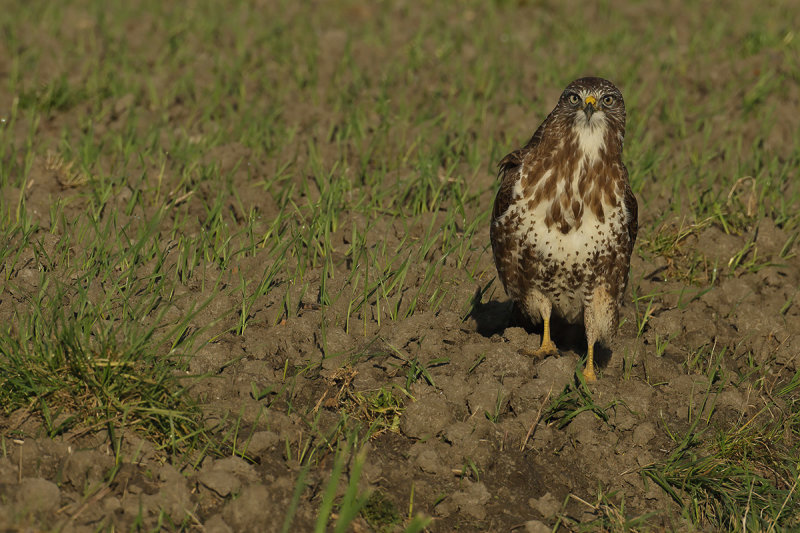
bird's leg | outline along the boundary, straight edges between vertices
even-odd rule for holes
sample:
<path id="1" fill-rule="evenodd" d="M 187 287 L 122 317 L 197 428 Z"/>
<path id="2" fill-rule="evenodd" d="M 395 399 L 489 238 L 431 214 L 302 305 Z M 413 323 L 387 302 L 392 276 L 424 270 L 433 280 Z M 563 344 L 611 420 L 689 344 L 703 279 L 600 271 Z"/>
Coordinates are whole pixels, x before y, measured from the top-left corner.
<path id="1" fill-rule="evenodd" d="M 584 320 L 588 350 L 586 363 L 582 374 L 588 383 L 597 381 L 594 365 L 594 348 L 597 341 L 607 340 L 616 328 L 618 318 L 616 304 L 605 287 L 596 287 L 593 292 L 590 299 L 584 304 Z"/>
<path id="2" fill-rule="evenodd" d="M 527 349 L 521 350 L 521 353 L 538 359 L 553 355 L 557 356 L 559 353 L 556 346 L 551 339 L 550 332 L 550 320 L 552 308 L 552 304 L 548 298 L 540 292 L 532 289 L 529 292 L 523 304 L 523 308 L 527 310 L 529 316 L 533 315 L 533 317 L 540 316 L 543 322 L 543 329 L 542 340 L 539 348 L 532 351 Z"/>
<path id="3" fill-rule="evenodd" d="M 543 316 L 543 330 L 541 346 L 532 354 L 537 357 L 545 357 L 559 354 L 556 346 L 552 340 L 550 334 L 550 317 L 548 312 L 548 316 Z"/>
<path id="4" fill-rule="evenodd" d="M 587 358 L 583 373 L 586 382 L 596 382 L 597 378 L 594 367 L 594 346 L 597 338 L 596 327 L 596 318 L 591 305 L 585 310 L 584 318 L 586 330 L 586 334 L 588 349 Z"/>
<path id="5" fill-rule="evenodd" d="M 587 359 L 585 367 L 583 371 L 583 376 L 587 382 L 597 382 L 597 377 L 595 373 L 593 360 L 594 354 L 594 342 L 590 342 L 588 349 Z"/>
<path id="6" fill-rule="evenodd" d="M 550 320 L 549 316 L 543 317 L 543 329 L 542 340 L 539 348 L 535 350 L 524 349 L 519 352 L 537 359 L 540 359 L 549 356 L 558 356 L 559 353 L 557 348 L 550 336 Z"/>

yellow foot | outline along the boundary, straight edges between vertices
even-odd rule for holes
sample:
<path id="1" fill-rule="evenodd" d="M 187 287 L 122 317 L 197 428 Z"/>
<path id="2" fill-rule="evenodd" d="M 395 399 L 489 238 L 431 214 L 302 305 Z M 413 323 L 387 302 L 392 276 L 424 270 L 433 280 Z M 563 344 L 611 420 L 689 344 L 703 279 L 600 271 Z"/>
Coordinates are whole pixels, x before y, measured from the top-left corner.
<path id="1" fill-rule="evenodd" d="M 583 371 L 583 375 L 587 383 L 592 383 L 597 381 L 597 377 L 595 373 L 593 368 L 587 366 Z"/>
<path id="2" fill-rule="evenodd" d="M 523 354 L 537 359 L 541 359 L 550 356 L 558 356 L 559 352 L 555 344 L 550 340 L 548 340 L 543 342 L 539 348 L 535 350 L 524 349 L 519 352 Z"/>
<path id="3" fill-rule="evenodd" d="M 533 352 L 537 357 L 558 356 L 559 352 L 555 344 L 549 339 L 547 339 L 542 342 L 540 347 Z"/>

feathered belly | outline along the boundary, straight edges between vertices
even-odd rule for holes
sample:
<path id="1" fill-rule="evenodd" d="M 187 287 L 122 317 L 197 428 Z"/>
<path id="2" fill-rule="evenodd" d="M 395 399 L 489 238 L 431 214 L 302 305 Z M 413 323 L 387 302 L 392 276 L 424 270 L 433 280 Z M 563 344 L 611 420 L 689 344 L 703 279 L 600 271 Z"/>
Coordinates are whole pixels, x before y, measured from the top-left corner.
<path id="1" fill-rule="evenodd" d="M 501 273 L 507 290 L 513 299 L 524 302 L 529 298 L 532 290 L 537 291 L 551 301 L 554 313 L 571 322 L 576 323 L 582 320 L 584 306 L 590 298 L 594 288 L 610 281 L 614 254 L 618 240 L 614 238 L 623 230 L 621 212 L 606 211 L 608 215 L 602 222 L 590 213 L 585 213 L 581 224 L 564 232 L 552 225 L 548 225 L 541 209 L 527 210 L 523 204 L 510 207 L 505 216 L 496 221 L 499 228 L 505 228 L 504 240 L 509 251 L 505 272 Z M 507 224 L 512 219 L 515 224 Z"/>

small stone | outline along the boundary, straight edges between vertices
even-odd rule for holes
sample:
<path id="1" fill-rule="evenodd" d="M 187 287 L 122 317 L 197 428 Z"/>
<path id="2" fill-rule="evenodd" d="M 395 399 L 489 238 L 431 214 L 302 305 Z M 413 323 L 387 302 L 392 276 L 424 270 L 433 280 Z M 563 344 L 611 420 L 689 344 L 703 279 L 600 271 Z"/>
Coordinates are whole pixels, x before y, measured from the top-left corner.
<path id="1" fill-rule="evenodd" d="M 502 336 L 514 346 L 525 346 L 528 344 L 535 344 L 536 341 L 534 337 L 530 337 L 525 329 L 520 327 L 511 327 L 505 329 Z M 531 349 L 535 349 L 535 346 L 532 346 Z"/>
<path id="2" fill-rule="evenodd" d="M 231 527 L 226 524 L 221 515 L 217 514 L 207 520 L 203 526 L 203 530 L 207 533 L 233 533 Z"/>
<path id="3" fill-rule="evenodd" d="M 435 450 L 427 446 L 426 449 L 422 450 L 417 457 L 416 463 L 420 468 L 423 471 L 427 473 L 441 475 L 445 474 L 446 469 L 444 465 Z"/>
<path id="4" fill-rule="evenodd" d="M 212 469 L 212 470 L 201 472 L 197 480 L 204 486 L 218 495 L 224 498 L 239 492 L 241 488 L 241 481 L 234 475 L 226 471 Z"/>
<path id="5" fill-rule="evenodd" d="M 151 503 L 152 507 L 159 509 L 168 515 L 174 523 L 180 523 L 185 519 L 188 513 L 192 512 L 193 508 L 192 498 L 188 486 L 186 478 L 171 465 L 168 464 L 163 466 L 159 474 L 159 478 L 163 481 L 160 485 L 158 493 L 146 496 Z"/>
<path id="6" fill-rule="evenodd" d="M 106 513 L 112 513 L 121 508 L 122 505 L 120 499 L 114 496 L 108 496 L 103 499 L 103 506 Z"/>
<path id="7" fill-rule="evenodd" d="M 113 458 L 93 450 L 81 450 L 69 455 L 65 460 L 63 469 L 64 479 L 70 483 L 74 488 L 80 491 L 84 490 L 103 481 L 105 476 L 106 472 L 112 468 L 114 464 Z"/>
<path id="8" fill-rule="evenodd" d="M 484 506 L 490 498 L 488 490 L 482 482 L 470 483 L 466 490 L 454 493 L 452 497 L 452 502 L 457 505 L 460 510 L 479 520 L 483 520 L 486 516 L 486 511 Z"/>
<path id="9" fill-rule="evenodd" d="M 525 529 L 526 533 L 550 533 L 552 529 L 542 522 L 537 520 L 531 520 L 526 522 L 525 523 Z"/>
<path id="10" fill-rule="evenodd" d="M 472 415 L 483 415 L 486 413 L 493 416 L 501 414 L 507 405 L 509 394 L 499 381 L 489 379 L 484 381 L 473 387 L 467 398 L 467 404 Z"/>
<path id="11" fill-rule="evenodd" d="M 211 467 L 214 470 L 228 472 L 249 481 L 255 481 L 258 477 L 252 464 L 249 463 L 239 457 L 235 456 L 221 459 L 214 462 Z"/>
<path id="12" fill-rule="evenodd" d="M 529 505 L 544 517 L 548 518 L 553 516 L 558 512 L 561 507 L 560 503 L 549 491 L 541 497 L 537 499 L 533 498 L 529 499 Z"/>
<path id="13" fill-rule="evenodd" d="M 0 483 L 16 483 L 18 478 L 18 470 L 17 466 L 13 465 L 10 460 L 7 456 L 5 457 L 0 457 Z"/>
<path id="14" fill-rule="evenodd" d="M 614 418 L 614 426 L 618 429 L 624 431 L 630 430 L 635 426 L 636 422 L 636 417 L 628 411 L 624 409 L 620 409 L 622 410 L 618 410 Z"/>
<path id="15" fill-rule="evenodd" d="M 656 436 L 656 430 L 652 423 L 648 422 L 643 422 L 634 428 L 633 433 L 633 444 L 640 446 L 645 446 Z"/>
<path id="16" fill-rule="evenodd" d="M 567 384 L 571 384 L 574 378 L 575 368 L 574 361 L 568 357 L 548 357 L 538 365 L 538 380 L 545 384 L 547 388 L 552 388 L 552 393 L 555 397 Z"/>
<path id="17" fill-rule="evenodd" d="M 653 456 L 649 451 L 645 450 L 641 450 L 636 456 L 637 463 L 641 467 L 645 467 L 650 465 L 654 463 Z"/>
<path id="18" fill-rule="evenodd" d="M 247 453 L 259 454 L 275 447 L 281 439 L 277 433 L 270 431 L 258 431 L 252 435 L 247 447 Z"/>
<path id="19" fill-rule="evenodd" d="M 25 478 L 19 486 L 16 492 L 16 497 L 18 508 L 27 512 L 31 512 L 36 513 L 40 512 L 44 513 L 56 510 L 60 504 L 60 489 L 53 483 L 47 480 L 39 478 Z"/>
<path id="20" fill-rule="evenodd" d="M 718 398 L 718 405 L 721 407 L 729 407 L 741 414 L 747 412 L 747 402 L 743 395 L 734 389 L 728 389 L 721 393 Z"/>
<path id="21" fill-rule="evenodd" d="M 448 517 L 456 512 L 459 506 L 447 499 L 441 503 L 434 508 L 434 512 L 436 516 L 443 517 Z"/>
<path id="22" fill-rule="evenodd" d="M 257 484 L 244 487 L 239 497 L 230 501 L 222 513 L 226 523 L 230 525 L 236 531 L 251 530 L 254 524 L 263 524 L 268 523 L 273 517 L 273 510 L 269 505 L 265 505 L 265 502 L 270 502 L 274 496 L 266 486 Z"/>
<path id="23" fill-rule="evenodd" d="M 447 441 L 454 444 L 463 442 L 472 436 L 474 431 L 472 426 L 466 422 L 458 421 L 445 428 L 444 436 Z"/>
<path id="24" fill-rule="evenodd" d="M 118 116 L 122 114 L 133 106 L 135 102 L 135 95 L 131 93 L 127 93 L 115 102 L 113 110 L 115 115 Z"/>
<path id="25" fill-rule="evenodd" d="M 415 402 L 410 404 L 401 418 L 401 430 L 408 437 L 421 439 L 436 436 L 445 429 L 451 422 L 455 411 L 452 405 L 444 399 L 432 394 L 428 394 L 421 397 Z"/>
<path id="26" fill-rule="evenodd" d="M 199 483 L 216 493 L 223 498 L 236 494 L 240 491 L 242 484 L 242 480 L 250 481 L 254 481 L 258 478 L 253 466 L 242 459 L 238 457 L 228 457 L 205 464 L 197 479 Z"/>
<path id="27" fill-rule="evenodd" d="M 568 427 L 568 433 L 578 442 L 587 445 L 593 445 L 598 443 L 599 438 L 597 430 L 598 422 L 595 414 L 589 411 L 584 411 L 576 416 L 572 421 Z"/>

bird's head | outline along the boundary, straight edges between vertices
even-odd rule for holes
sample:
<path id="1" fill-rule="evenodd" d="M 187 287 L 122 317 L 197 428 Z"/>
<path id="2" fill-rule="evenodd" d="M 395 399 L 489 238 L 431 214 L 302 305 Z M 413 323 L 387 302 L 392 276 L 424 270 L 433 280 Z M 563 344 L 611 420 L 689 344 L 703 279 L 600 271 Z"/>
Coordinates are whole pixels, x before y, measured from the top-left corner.
<path id="1" fill-rule="evenodd" d="M 625 106 L 621 92 L 609 81 L 601 78 L 591 77 L 577 79 L 569 84 L 562 95 L 556 109 L 577 130 L 586 129 L 607 131 L 609 127 L 624 135 L 625 119 Z"/>

